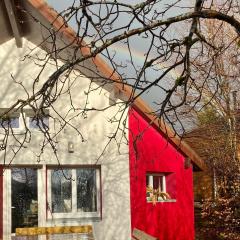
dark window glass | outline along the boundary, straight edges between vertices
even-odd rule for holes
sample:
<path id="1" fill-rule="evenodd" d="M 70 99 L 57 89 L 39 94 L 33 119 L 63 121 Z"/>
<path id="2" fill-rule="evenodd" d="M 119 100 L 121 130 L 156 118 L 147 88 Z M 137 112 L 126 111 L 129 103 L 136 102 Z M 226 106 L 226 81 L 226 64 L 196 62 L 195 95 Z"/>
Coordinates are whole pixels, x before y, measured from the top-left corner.
<path id="1" fill-rule="evenodd" d="M 40 119 L 37 119 L 33 117 L 29 117 L 29 128 L 39 129 L 40 128 L 45 129 L 43 128 L 48 128 L 49 126 L 49 117 L 44 117 Z"/>
<path id="2" fill-rule="evenodd" d="M 77 209 L 78 211 L 89 212 L 96 212 L 97 210 L 97 196 L 96 177 L 96 169 L 88 169 L 82 168 L 84 169 L 77 169 Z"/>
<path id="3" fill-rule="evenodd" d="M 52 197 L 52 212 L 55 213 L 64 213 L 71 212 L 72 210 L 72 178 L 71 169 L 67 169 L 63 170 L 52 170 L 51 173 L 51 189 Z"/>
<path id="4" fill-rule="evenodd" d="M 16 228 L 29 227 L 33 227 L 38 226 L 38 209 L 37 186 L 37 169 L 29 168 L 13 168 L 11 171 L 11 178 L 12 200 L 11 204 L 12 212 L 12 232 L 14 233 Z"/>
<path id="5" fill-rule="evenodd" d="M 160 191 L 164 191 L 163 186 L 163 176 L 153 176 L 153 189 L 160 190 Z"/>
<path id="6" fill-rule="evenodd" d="M 0 128 L 19 128 L 19 117 L 14 117 L 10 118 L 0 119 Z"/>

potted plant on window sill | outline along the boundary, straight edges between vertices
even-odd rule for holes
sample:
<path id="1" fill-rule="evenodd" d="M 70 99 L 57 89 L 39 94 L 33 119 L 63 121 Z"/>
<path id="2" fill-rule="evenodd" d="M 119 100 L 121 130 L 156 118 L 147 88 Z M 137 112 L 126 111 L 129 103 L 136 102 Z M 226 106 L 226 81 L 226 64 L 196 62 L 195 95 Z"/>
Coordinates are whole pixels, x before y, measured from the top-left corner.
<path id="1" fill-rule="evenodd" d="M 171 199 L 170 195 L 166 192 L 163 192 L 159 189 L 153 189 L 153 187 L 149 186 L 147 186 L 146 193 L 146 198 L 147 202 L 152 202 L 155 206 L 156 202 L 166 201 Z"/>

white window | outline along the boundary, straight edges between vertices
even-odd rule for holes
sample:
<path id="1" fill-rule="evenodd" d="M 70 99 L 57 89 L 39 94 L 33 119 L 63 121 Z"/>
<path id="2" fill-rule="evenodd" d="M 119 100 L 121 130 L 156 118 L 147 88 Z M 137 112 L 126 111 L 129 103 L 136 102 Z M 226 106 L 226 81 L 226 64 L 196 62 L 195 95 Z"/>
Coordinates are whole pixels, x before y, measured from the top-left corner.
<path id="1" fill-rule="evenodd" d="M 170 195 L 167 191 L 166 180 L 166 174 L 162 173 L 147 173 L 146 176 L 146 196 L 147 202 L 159 202 L 172 200 Z"/>
<path id="2" fill-rule="evenodd" d="M 0 128 L 3 129 L 7 130 L 8 129 L 18 129 L 20 126 L 19 120 L 20 114 L 17 110 L 14 109 L 10 111 L 9 110 L 8 108 L 0 108 Z M 6 113 L 7 111 L 7 115 Z"/>
<path id="3" fill-rule="evenodd" d="M 12 117 L 0 118 L 0 128 L 9 129 L 19 128 L 19 117 L 14 117 L 10 116 Z"/>
<path id="4" fill-rule="evenodd" d="M 29 109 L 24 109 L 24 113 L 26 117 L 27 121 L 27 126 L 31 129 L 40 129 L 44 130 L 49 128 L 49 110 L 45 109 L 44 111 L 43 109 L 43 114 L 38 116 L 36 116 L 36 114 L 33 110 Z"/>
<path id="5" fill-rule="evenodd" d="M 23 111 L 18 110 L 16 109 L 11 110 L 8 114 L 1 117 L 0 118 L 0 129 L 11 129 L 15 131 L 13 132 L 17 132 L 25 129 L 25 124 L 29 129 L 33 129 L 40 130 L 38 129 L 47 130 L 49 129 L 49 110 L 47 109 L 43 110 L 43 114 L 38 116 L 36 116 L 36 114 L 33 110 L 29 109 L 23 109 Z M 7 108 L 0 108 L 0 116 L 8 110 Z"/>
<path id="6" fill-rule="evenodd" d="M 47 116 L 43 116 L 45 117 L 38 118 L 34 117 L 30 117 L 28 118 L 29 122 L 29 128 L 38 129 L 48 129 L 49 127 L 49 117 Z"/>
<path id="7" fill-rule="evenodd" d="M 48 218 L 88 218 L 101 217 L 100 185 L 100 168 L 84 167 L 79 167 L 77 168 L 48 169 L 48 209 L 49 211 Z"/>

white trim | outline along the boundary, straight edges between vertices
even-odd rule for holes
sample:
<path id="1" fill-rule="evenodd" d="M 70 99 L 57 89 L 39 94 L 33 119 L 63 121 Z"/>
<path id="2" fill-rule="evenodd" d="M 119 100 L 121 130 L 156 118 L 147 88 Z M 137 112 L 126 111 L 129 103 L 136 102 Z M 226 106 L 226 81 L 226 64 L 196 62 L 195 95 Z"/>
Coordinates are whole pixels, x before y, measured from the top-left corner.
<path id="1" fill-rule="evenodd" d="M 77 179 L 76 175 L 76 171 L 72 171 L 72 180 L 73 178 L 72 185 L 72 201 L 71 205 L 72 209 L 72 212 L 75 213 L 77 212 L 77 197 L 74 196 L 77 196 L 77 184 L 73 184 L 75 183 Z"/>
<path id="2" fill-rule="evenodd" d="M 4 169 L 3 186 L 3 197 L 4 195 L 3 202 L 3 239 L 11 239 L 11 169 Z"/>
<path id="3" fill-rule="evenodd" d="M 43 226 L 45 225 L 46 213 L 46 190 L 45 192 L 46 186 L 46 179 L 45 175 L 46 171 L 46 165 L 43 165 L 42 168 L 38 169 L 37 170 L 37 179 L 38 197 L 38 227 Z"/>
<path id="4" fill-rule="evenodd" d="M 156 176 L 162 177 L 162 184 L 159 184 L 163 186 L 162 192 L 166 192 L 166 175 L 163 173 L 146 173 L 146 176 L 150 177 L 149 178 L 149 180 L 148 185 L 153 188 L 153 177 Z"/>
<path id="5" fill-rule="evenodd" d="M 160 202 L 165 203 L 165 202 L 168 203 L 166 202 L 173 203 L 177 202 L 176 199 L 167 199 L 165 200 L 157 200 L 157 203 L 162 203 Z M 148 199 L 147 203 L 153 203 L 153 201 L 149 200 Z"/>
<path id="6" fill-rule="evenodd" d="M 33 117 L 23 110 L 23 112 L 17 112 L 18 116 L 13 115 L 9 114 L 11 119 L 12 116 L 18 118 L 18 121 L 19 127 L 9 127 L 9 131 L 10 135 L 12 133 L 15 135 L 21 135 L 25 134 L 26 129 L 25 126 L 33 133 L 41 133 L 40 129 L 38 128 L 34 128 L 30 127 L 30 117 Z M 2 127 L 0 127 L 0 133 L 4 134 L 6 130 Z M 50 119 L 48 116 L 48 129 L 50 132 Z M 1 109 L 3 108 L 0 108 L 0 112 L 1 114 Z M 29 109 L 25 109 L 26 111 Z M 25 124 L 24 122 L 25 119 Z M 46 115 L 45 117 L 47 117 Z M 7 127 L 6 129 L 8 129 Z"/>
<path id="7" fill-rule="evenodd" d="M 166 185 L 166 175 L 162 175 L 163 178 L 162 179 L 163 182 L 162 183 L 163 189 L 162 190 L 163 192 L 167 192 Z"/>
<path id="8" fill-rule="evenodd" d="M 3 224 L 3 239 L 11 239 L 12 236 L 16 235 L 10 231 L 12 231 L 12 187 L 11 180 L 12 168 L 9 168 L 8 168 L 4 170 L 3 185 L 3 219 L 4 219 Z M 43 190 L 45 186 L 44 167 L 42 168 L 37 168 L 34 166 L 29 166 L 27 167 L 19 165 L 20 166 L 14 166 L 13 168 L 26 168 L 36 169 L 37 171 L 37 180 L 38 202 L 38 226 L 43 226 L 44 224 L 44 219 L 46 219 L 46 215 L 44 211 L 41 210 L 46 209 L 45 205 L 46 207 L 45 201 L 41 200 L 46 199 L 44 195 L 45 190 L 44 192 Z"/>

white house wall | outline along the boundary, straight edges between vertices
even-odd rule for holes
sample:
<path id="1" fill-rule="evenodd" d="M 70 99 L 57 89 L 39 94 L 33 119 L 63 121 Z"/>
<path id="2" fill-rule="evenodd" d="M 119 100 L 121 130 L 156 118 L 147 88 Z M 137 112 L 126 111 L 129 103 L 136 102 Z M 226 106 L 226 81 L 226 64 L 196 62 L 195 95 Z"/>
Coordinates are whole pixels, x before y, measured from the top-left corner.
<path id="1" fill-rule="evenodd" d="M 127 111 L 122 112 L 122 104 L 112 107 L 104 111 L 88 111 L 85 116 L 81 115 L 70 122 L 81 132 L 81 136 L 69 126 L 57 136 L 57 149 L 58 161 L 48 145 L 39 159 L 37 156 L 40 151 L 40 146 L 42 142 L 42 134 L 37 130 L 33 130 L 31 142 L 25 146 L 10 164 L 12 154 L 9 149 L 5 164 L 10 166 L 31 165 L 40 166 L 40 174 L 38 178 L 44 177 L 46 165 L 74 165 L 97 164 L 101 165 L 102 203 L 102 218 L 96 221 L 92 220 L 75 219 L 70 221 L 65 222 L 61 220 L 46 220 L 46 216 L 45 211 L 39 213 L 39 222 L 42 226 L 47 225 L 60 225 L 64 224 L 69 225 L 92 224 L 94 228 L 94 233 L 97 240 L 130 239 L 130 204 L 129 181 L 129 158 L 127 140 L 124 138 L 128 136 L 126 127 L 124 131 L 119 131 L 115 139 L 107 147 L 103 155 L 101 154 L 110 138 L 116 130 L 118 122 L 112 123 L 109 120 L 117 113 L 116 118 L 123 117 L 119 129 L 123 129 L 123 122 L 127 116 Z M 13 78 L 18 81 L 24 84 L 25 88 L 31 91 L 31 85 L 35 76 L 37 76 L 39 69 L 31 60 L 26 59 L 22 61 L 24 55 L 32 48 L 36 47 L 30 42 L 26 40 L 23 41 L 23 48 L 20 49 L 16 48 L 14 39 L 5 43 L 0 46 L 1 61 L 0 78 L 1 83 L 0 94 L 0 108 L 4 108 L 8 107 L 18 99 L 25 99 L 27 95 L 21 86 L 13 81 Z M 86 92 L 89 86 L 90 81 L 85 77 L 78 74 L 78 78 L 74 73 L 70 75 L 73 85 L 71 91 L 74 108 L 82 108 L 86 100 Z M 89 103 L 88 108 L 93 107 L 99 109 L 107 107 L 111 102 L 109 97 L 110 93 L 94 83 L 92 87 L 98 89 L 89 95 Z M 69 111 L 70 102 L 69 95 L 65 92 L 54 105 L 55 110 L 63 116 Z M 7 175 L 7 169 L 4 176 L 5 181 L 4 190 L 5 195 L 4 204 L 4 219 L 10 219 L 8 208 L 10 204 L 6 202 L 10 195 L 9 185 Z M 40 181 L 42 192 L 39 196 L 39 208 L 45 208 L 46 196 L 44 181 Z M 54 69 L 54 67 L 49 65 L 42 75 L 39 82 L 39 87 L 46 80 Z M 58 130 L 60 126 L 56 120 L 50 119 L 50 131 L 53 136 Z M 74 153 L 68 153 L 68 141 L 72 141 L 74 145 Z M 33 52 L 43 55 L 46 53 L 37 47 Z M 57 114 L 50 110 L 50 114 L 55 118 L 59 118 Z M 76 112 L 72 111 L 67 118 L 70 119 Z M 1 164 L 3 164 L 3 153 L 1 153 Z M 9 144 L 16 144 L 12 139 Z M 8 240 L 7 235 L 3 238 Z M 18 130 L 20 134 L 23 130 Z M 4 230 L 6 235 L 8 230 Z"/>

